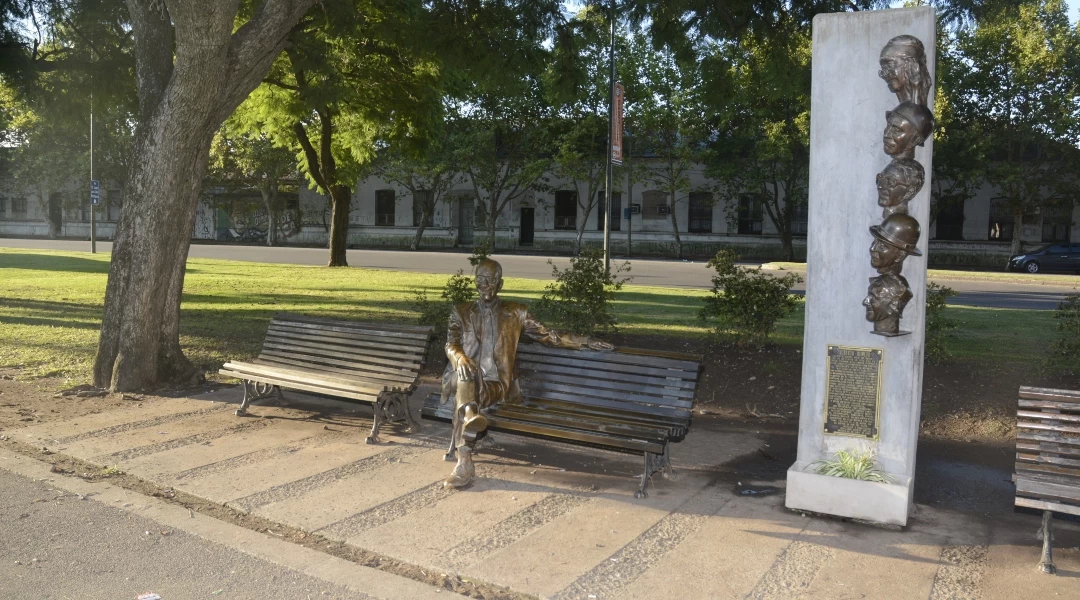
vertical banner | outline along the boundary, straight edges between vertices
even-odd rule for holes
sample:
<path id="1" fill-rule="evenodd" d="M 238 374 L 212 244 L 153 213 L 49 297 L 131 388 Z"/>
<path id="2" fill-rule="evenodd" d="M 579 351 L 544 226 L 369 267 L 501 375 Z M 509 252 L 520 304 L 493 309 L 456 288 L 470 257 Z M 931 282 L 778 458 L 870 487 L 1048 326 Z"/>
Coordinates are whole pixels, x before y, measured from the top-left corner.
<path id="1" fill-rule="evenodd" d="M 612 126 L 611 155 L 611 159 L 613 164 L 621 166 L 623 162 L 623 121 L 624 99 L 624 87 L 619 83 L 614 83 L 614 95 L 612 116 L 613 122 Z"/>

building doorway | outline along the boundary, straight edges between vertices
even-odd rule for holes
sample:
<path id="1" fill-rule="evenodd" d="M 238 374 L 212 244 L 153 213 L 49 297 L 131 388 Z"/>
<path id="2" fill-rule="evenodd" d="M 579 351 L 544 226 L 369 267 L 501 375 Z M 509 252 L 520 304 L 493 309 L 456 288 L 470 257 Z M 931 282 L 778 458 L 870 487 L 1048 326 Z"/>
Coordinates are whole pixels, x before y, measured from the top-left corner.
<path id="1" fill-rule="evenodd" d="M 520 228 L 520 233 L 519 244 L 523 246 L 529 246 L 533 245 L 534 239 L 535 209 L 531 207 L 521 207 Z"/>

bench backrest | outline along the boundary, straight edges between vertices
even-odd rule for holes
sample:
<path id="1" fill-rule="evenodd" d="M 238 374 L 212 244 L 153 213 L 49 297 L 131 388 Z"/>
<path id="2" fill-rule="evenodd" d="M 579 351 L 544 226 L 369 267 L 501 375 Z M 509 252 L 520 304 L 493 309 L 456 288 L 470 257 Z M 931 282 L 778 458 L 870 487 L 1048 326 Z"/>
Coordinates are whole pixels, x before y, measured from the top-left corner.
<path id="1" fill-rule="evenodd" d="M 1020 387 L 1017 416 L 1016 451 L 1017 505 L 1041 508 L 1048 503 L 1076 509 L 1063 511 L 1080 515 L 1080 391 L 1028 387 Z"/>
<path id="2" fill-rule="evenodd" d="M 339 376 L 349 376 L 382 381 L 395 386 L 413 386 L 423 365 L 426 351 L 433 332 L 432 327 L 328 319 L 294 314 L 280 313 L 271 320 L 258 361 L 289 367 L 309 369 Z"/>
<path id="3" fill-rule="evenodd" d="M 523 343 L 518 346 L 517 361 L 522 393 L 526 401 L 547 401 L 579 405 L 667 419 L 673 422 L 689 421 L 700 369 L 701 357 L 687 354 L 661 352 L 630 348 L 618 348 L 613 352 L 554 349 L 534 343 Z"/>

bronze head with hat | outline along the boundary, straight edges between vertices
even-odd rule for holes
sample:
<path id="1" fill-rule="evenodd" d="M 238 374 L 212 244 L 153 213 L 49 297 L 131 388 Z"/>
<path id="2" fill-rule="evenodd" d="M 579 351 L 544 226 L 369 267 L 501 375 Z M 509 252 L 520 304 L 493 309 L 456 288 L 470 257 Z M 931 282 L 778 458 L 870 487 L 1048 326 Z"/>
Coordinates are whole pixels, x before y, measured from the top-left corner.
<path id="1" fill-rule="evenodd" d="M 885 218 L 881 224 L 872 226 L 868 229 L 875 239 L 870 248 L 871 264 L 879 273 L 899 275 L 903 261 L 908 255 L 922 256 L 917 246 L 921 233 L 921 229 L 917 220 L 907 214 L 897 213 Z"/>
<path id="2" fill-rule="evenodd" d="M 878 75 L 887 83 L 889 88 L 897 97 L 900 102 L 906 101 L 926 105 L 932 82 L 927 66 L 925 48 L 919 39 L 910 35 L 899 35 L 889 40 L 881 51 L 879 61 L 880 69 Z"/>

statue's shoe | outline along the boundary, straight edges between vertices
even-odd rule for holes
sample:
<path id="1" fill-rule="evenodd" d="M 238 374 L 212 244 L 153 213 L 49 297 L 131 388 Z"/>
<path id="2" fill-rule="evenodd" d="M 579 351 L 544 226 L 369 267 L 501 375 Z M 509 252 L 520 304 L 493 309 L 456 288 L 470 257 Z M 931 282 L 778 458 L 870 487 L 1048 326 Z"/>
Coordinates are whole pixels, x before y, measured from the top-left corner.
<path id="1" fill-rule="evenodd" d="M 471 457 L 471 453 L 466 447 L 458 448 L 458 462 L 450 476 L 444 482 L 444 487 L 462 488 L 470 484 L 473 480 L 475 476 L 475 469 Z"/>
<path id="2" fill-rule="evenodd" d="M 481 413 L 478 412 L 470 417 L 466 417 L 462 424 L 463 431 L 469 434 L 473 434 L 469 437 L 475 438 L 476 434 L 482 432 L 488 428 L 488 419 Z"/>

